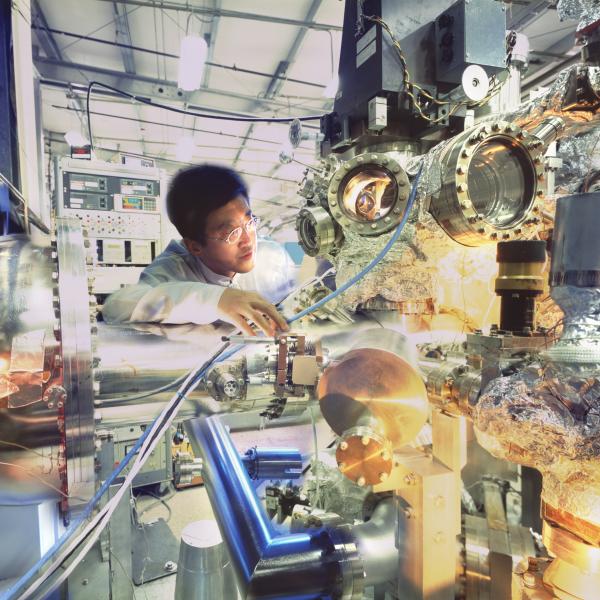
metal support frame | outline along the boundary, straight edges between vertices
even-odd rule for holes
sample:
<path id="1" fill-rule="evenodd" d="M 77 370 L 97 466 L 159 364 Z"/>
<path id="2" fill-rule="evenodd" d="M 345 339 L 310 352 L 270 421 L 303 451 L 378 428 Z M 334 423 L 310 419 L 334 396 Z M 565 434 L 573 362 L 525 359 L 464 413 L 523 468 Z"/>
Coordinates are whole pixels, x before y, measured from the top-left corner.
<path id="1" fill-rule="evenodd" d="M 132 42 L 127 12 L 120 7 L 118 2 L 113 1 L 113 8 L 115 16 L 116 30 L 116 40 L 119 45 L 123 63 L 126 73 L 130 76 L 136 74 L 135 61 L 132 49 Z M 146 145 L 145 145 L 143 128 L 139 127 L 140 142 L 142 147 L 142 152 L 146 155 Z M 134 103 L 134 108 L 139 121 L 142 118 L 140 105 Z"/>
<path id="2" fill-rule="evenodd" d="M 14 108 L 11 101 L 11 89 L 13 85 L 13 74 L 11 52 L 12 24 L 11 12 L 12 8 L 10 2 L 0 2 L 0 141 L 0 171 L 14 186 L 19 187 L 18 176 L 17 140 L 16 119 Z"/>
<path id="3" fill-rule="evenodd" d="M 308 30 L 308 25 L 303 25 L 292 44 L 285 60 L 280 61 L 276 70 L 266 89 L 264 96 L 269 99 L 273 99 L 279 92 L 285 81 L 284 77 L 290 67 L 294 62 Z M 236 166 L 245 148 L 247 139 L 252 136 L 255 125 L 251 124 L 248 129 L 233 162 L 233 166 Z M 305 23 L 312 23 L 322 3 L 322 0 L 313 0 L 312 4 L 307 13 Z M 274 175 L 279 166 L 275 166 L 268 175 Z"/>
<path id="4" fill-rule="evenodd" d="M 124 77 L 122 72 L 90 65 L 37 57 L 35 63 L 43 78 L 88 86 L 88 82 L 82 73 L 90 73 L 101 76 L 96 79 L 113 86 Z M 184 101 L 183 93 L 178 89 L 177 82 L 161 80 L 136 74 L 130 74 L 126 81 L 121 84 L 123 91 L 153 100 L 162 102 L 175 100 Z M 236 93 L 225 90 L 201 87 L 198 91 L 189 94 L 186 100 L 189 108 L 193 105 L 199 105 L 201 94 L 217 95 L 220 99 L 227 97 L 254 103 L 259 107 L 268 107 L 271 111 L 273 106 L 288 109 L 288 104 L 283 101 L 265 98 L 259 99 L 253 96 Z M 298 107 L 297 110 L 300 115 L 315 112 Z M 66 77 L 62 69 L 73 71 L 73 76 Z M 113 82 L 109 81 L 105 77 L 114 78 Z M 214 110 L 208 106 L 206 110 Z"/>
<path id="5" fill-rule="evenodd" d="M 220 17 L 234 18 L 246 20 L 252 20 L 284 25 L 288 25 L 326 31 L 341 31 L 342 27 L 321 23 L 316 23 L 308 19 L 304 20 L 297 20 L 245 12 L 222 9 L 217 7 L 213 8 L 204 6 L 193 6 L 193 9 L 188 2 L 184 3 L 170 2 L 163 0 L 120 0 L 121 4 L 130 5 L 167 10 L 190 12 L 191 9 L 195 14 L 210 15 L 214 15 Z M 100 1 L 111 2 L 114 0 L 101 0 Z"/>
<path id="6" fill-rule="evenodd" d="M 36 25 L 36 32 L 38 40 L 47 57 L 53 60 L 64 61 L 65 59 L 51 31 L 47 20 L 38 0 L 32 0 L 32 24 Z M 75 109 L 83 130 L 85 130 L 86 123 L 84 117 L 85 113 L 84 108 L 79 98 L 71 94 L 66 96 Z"/>

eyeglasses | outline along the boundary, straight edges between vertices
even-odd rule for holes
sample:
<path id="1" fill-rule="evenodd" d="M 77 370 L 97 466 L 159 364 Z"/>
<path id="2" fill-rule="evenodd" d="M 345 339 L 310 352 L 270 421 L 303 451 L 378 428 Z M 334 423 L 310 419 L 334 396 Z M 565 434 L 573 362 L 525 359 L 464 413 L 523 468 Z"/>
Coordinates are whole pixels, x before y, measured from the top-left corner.
<path id="1" fill-rule="evenodd" d="M 215 240 L 224 242 L 228 244 L 233 244 L 237 243 L 240 239 L 242 235 L 243 229 L 249 235 L 255 231 L 258 226 L 260 222 L 260 217 L 253 216 L 242 226 L 237 227 L 228 233 L 225 238 L 207 237 L 207 239 Z"/>

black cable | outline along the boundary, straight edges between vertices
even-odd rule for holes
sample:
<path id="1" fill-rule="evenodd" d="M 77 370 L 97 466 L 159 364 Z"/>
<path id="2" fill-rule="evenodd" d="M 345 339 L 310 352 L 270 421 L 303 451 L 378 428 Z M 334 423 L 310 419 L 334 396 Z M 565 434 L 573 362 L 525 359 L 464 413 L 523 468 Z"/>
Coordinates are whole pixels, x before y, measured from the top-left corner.
<path id="1" fill-rule="evenodd" d="M 179 108 L 154 102 L 150 99 L 126 92 L 115 87 L 96 81 L 92 81 L 88 84 L 86 99 L 86 108 L 89 140 L 92 151 L 94 147 L 91 127 L 90 104 L 91 91 L 94 86 L 98 86 L 112 91 L 118 94 L 136 101 L 143 104 L 164 109 L 179 114 L 216 120 L 257 123 L 288 123 L 295 120 L 304 121 L 319 120 L 325 115 L 313 115 L 297 117 L 233 117 L 197 112 Z"/>
<path id="2" fill-rule="evenodd" d="M 180 59 L 179 55 L 160 51 L 134 45 L 116 42 L 86 35 L 82 35 L 57 29 L 35 25 L 30 26 L 35 30 L 42 30 L 54 34 L 62 35 L 80 40 L 88 41 L 116 47 L 129 49 L 135 51 L 175 59 Z M 231 66 L 209 61 L 205 61 L 206 66 L 228 70 L 240 73 L 254 75 L 270 79 L 274 78 L 309 86 L 321 89 L 325 89 L 326 86 L 318 83 L 292 78 L 281 76 L 236 66 L 235 64 Z"/>

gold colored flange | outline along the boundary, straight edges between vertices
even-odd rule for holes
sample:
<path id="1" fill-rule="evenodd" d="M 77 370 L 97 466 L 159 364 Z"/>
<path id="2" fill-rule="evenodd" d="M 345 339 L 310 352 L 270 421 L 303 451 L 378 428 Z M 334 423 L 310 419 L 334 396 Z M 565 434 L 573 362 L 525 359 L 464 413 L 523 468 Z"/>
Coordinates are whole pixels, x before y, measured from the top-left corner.
<path id="1" fill-rule="evenodd" d="M 440 157 L 442 165 L 442 187 L 440 193 L 431 200 L 430 211 L 444 230 L 456 241 L 467 246 L 474 246 L 527 237 L 541 226 L 541 203 L 543 195 L 544 171 L 542 157 L 545 146 L 542 141 L 515 125 L 502 121 L 498 121 L 493 123 L 475 127 L 458 136 L 454 142 L 449 145 Z M 498 141 L 519 149 L 523 156 L 527 158 L 527 167 L 531 169 L 532 181 L 532 196 L 528 206 L 519 220 L 508 227 L 497 227 L 487 222 L 476 208 L 472 200 L 468 186 L 468 175 L 472 160 L 480 147 L 491 141 Z"/>
<path id="2" fill-rule="evenodd" d="M 395 228 L 400 222 L 406 209 L 410 188 L 407 174 L 398 162 L 385 153 L 368 152 L 354 157 L 342 165 L 336 170 L 331 179 L 328 190 L 328 206 L 334 218 L 341 226 L 364 236 L 378 236 Z M 362 170 L 373 167 L 382 169 L 396 185 L 397 194 L 392 207 L 386 216 L 371 222 L 360 222 L 349 217 L 342 209 L 342 199 L 346 185 L 351 178 Z"/>
<path id="3" fill-rule="evenodd" d="M 374 485 L 384 482 L 389 476 L 393 465 L 391 444 L 368 427 L 357 427 L 345 433 L 336 450 L 336 458 L 339 469 L 347 477 L 361 486 L 368 485 Z"/>

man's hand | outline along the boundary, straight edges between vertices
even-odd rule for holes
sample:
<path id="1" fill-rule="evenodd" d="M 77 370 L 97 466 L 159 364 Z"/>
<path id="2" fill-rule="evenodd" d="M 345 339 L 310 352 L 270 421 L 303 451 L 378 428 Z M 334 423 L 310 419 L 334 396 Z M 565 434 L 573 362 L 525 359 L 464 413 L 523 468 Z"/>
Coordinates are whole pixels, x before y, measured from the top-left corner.
<path id="1" fill-rule="evenodd" d="M 268 336 L 273 336 L 277 330 L 288 331 L 290 327 L 274 306 L 257 293 L 230 288 L 226 288 L 216 308 L 229 320 L 239 326 L 242 331 L 249 335 L 256 335 L 255 331 L 249 325 L 248 321 L 253 323 Z"/>

